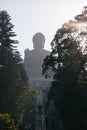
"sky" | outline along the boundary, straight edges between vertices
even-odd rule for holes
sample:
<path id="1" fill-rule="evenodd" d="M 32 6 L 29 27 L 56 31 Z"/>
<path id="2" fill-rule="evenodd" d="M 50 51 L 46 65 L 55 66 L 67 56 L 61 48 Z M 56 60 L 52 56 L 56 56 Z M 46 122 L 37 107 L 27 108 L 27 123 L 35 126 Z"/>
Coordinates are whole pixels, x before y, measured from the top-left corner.
<path id="1" fill-rule="evenodd" d="M 23 59 L 24 57 L 24 51 L 27 47 L 30 50 L 34 49 L 33 48 L 32 38 L 35 33 L 40 32 L 44 34 L 46 39 L 45 45 L 45 49 L 47 50 L 51 50 L 51 48 L 50 44 L 53 39 L 56 32 L 62 25 L 63 24 L 69 20 L 72 20 L 74 17 L 82 12 L 84 6 L 87 6 L 87 0 L 0 0 L 0 11 L 5 10 L 6 10 L 11 17 L 11 23 L 16 26 L 14 26 L 13 31 L 18 35 L 14 38 L 16 39 L 20 42 L 19 43 L 17 48 Z"/>

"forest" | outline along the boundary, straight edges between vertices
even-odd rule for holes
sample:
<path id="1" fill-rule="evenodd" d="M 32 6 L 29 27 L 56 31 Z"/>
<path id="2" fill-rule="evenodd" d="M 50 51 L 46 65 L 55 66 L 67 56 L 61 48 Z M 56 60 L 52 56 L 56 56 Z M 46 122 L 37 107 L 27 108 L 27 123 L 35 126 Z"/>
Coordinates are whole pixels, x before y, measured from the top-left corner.
<path id="1" fill-rule="evenodd" d="M 49 56 L 46 57 L 43 62 L 42 69 L 42 74 L 47 78 L 51 77 L 50 76 L 49 72 L 50 68 L 53 72 L 53 79 L 50 90 L 48 94 L 48 100 L 45 106 L 45 121 L 49 120 L 49 114 L 47 118 L 47 114 L 50 102 L 53 101 L 57 112 L 58 114 L 59 112 L 58 117 L 55 116 L 54 124 L 53 125 L 51 121 L 49 126 L 47 123 L 46 128 L 48 130 L 53 130 L 55 127 L 55 130 L 86 130 L 87 128 L 87 73 L 87 6 L 85 6 L 81 14 L 74 16 L 74 20 L 70 20 L 66 23 L 63 24 L 61 28 L 58 29 L 50 45 L 52 49 Z M 27 105 L 28 105 L 27 102 L 30 101 L 31 97 L 34 93 L 29 83 L 27 76 L 20 53 L 17 49 L 17 45 L 19 44 L 18 40 L 14 40 L 16 35 L 13 31 L 14 26 L 11 22 L 11 18 L 7 11 L 3 10 L 5 11 L 0 11 L 0 130 L 23 130 L 23 129 L 19 127 L 19 117 L 21 113 L 25 110 Z M 59 127 L 60 123 L 61 120 L 63 127 Z M 39 109 L 41 109 L 41 106 L 39 106 Z M 30 107 L 32 106 L 27 106 Z"/>

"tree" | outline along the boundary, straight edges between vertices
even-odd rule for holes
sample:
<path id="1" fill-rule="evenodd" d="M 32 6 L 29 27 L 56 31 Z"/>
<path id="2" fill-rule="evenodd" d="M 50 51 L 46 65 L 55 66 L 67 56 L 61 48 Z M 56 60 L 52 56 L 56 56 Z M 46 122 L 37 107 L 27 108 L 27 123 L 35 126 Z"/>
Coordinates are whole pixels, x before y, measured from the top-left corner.
<path id="1" fill-rule="evenodd" d="M 9 64 L 9 62 L 11 66 L 12 63 L 10 63 L 11 62 L 10 59 L 12 60 L 15 58 L 13 58 L 14 56 L 13 51 L 15 42 L 17 45 L 18 41 L 16 40 L 12 40 L 11 38 L 15 36 L 16 36 L 14 32 L 12 30 L 14 26 L 10 23 L 11 18 L 10 17 L 6 11 L 1 11 L 0 14 L 0 71 L 3 75 L 5 70 L 6 72 L 7 67 L 8 69 Z M 2 80 L 0 81 L 5 80 L 4 83 L 6 83 L 5 85 L 7 84 L 5 79 L 7 79 L 3 77 L 3 76 L 2 74 L 0 78 Z M 1 81 L 0 83 L 2 83 Z M 1 84 L 0 86 L 2 86 Z M 4 84 L 3 85 L 4 87 Z"/>
<path id="2" fill-rule="evenodd" d="M 15 125 L 14 121 L 11 116 L 12 115 L 6 114 L 8 113 L 4 114 L 1 114 L 0 112 L 0 130 L 17 130 L 16 126 Z"/>
<path id="3" fill-rule="evenodd" d="M 47 76 L 47 71 L 51 66 L 54 73 L 54 81 L 53 81 L 51 89 L 49 93 L 49 99 L 53 99 L 58 110 L 60 111 L 61 119 L 63 119 L 65 126 L 65 128 L 68 128 L 72 130 L 81 129 L 86 129 L 87 127 L 86 123 L 87 119 L 86 120 L 87 112 L 85 111 L 87 107 L 86 103 L 87 99 L 87 88 L 86 90 L 87 82 L 87 72 L 86 68 L 87 62 L 87 50 L 86 45 L 87 37 L 86 32 L 87 27 L 86 23 L 83 20 L 81 23 L 79 17 L 79 16 L 76 16 L 74 21 L 70 21 L 66 23 L 64 23 L 62 27 L 58 30 L 52 42 L 51 41 L 52 50 L 51 54 L 44 60 L 43 67 L 43 74 L 46 74 Z M 80 18 L 82 19 L 83 18 L 81 17 L 85 16 L 85 18 L 86 20 L 87 8 L 85 7 L 86 10 L 82 12 L 86 14 L 82 14 Z M 85 23 L 85 26 L 81 26 L 84 24 Z"/>
<path id="4" fill-rule="evenodd" d="M 19 108 L 21 107 L 19 106 L 23 106 L 24 100 L 25 98 L 25 103 L 26 101 L 25 97 L 23 100 L 23 96 L 20 101 L 20 99 L 21 95 L 25 96 L 27 91 L 27 97 L 29 94 L 29 86 L 28 81 L 24 68 L 22 61 L 22 58 L 21 58 L 19 53 L 15 45 L 19 43 L 18 42 L 17 40 L 12 40 L 12 38 L 16 36 L 14 32 L 12 30 L 14 26 L 10 23 L 11 19 L 9 15 L 6 11 L 1 11 L 0 14 L 0 112 L 3 113 L 8 113 L 12 114 L 13 118 L 15 118 L 15 115 L 23 110 L 23 107 Z"/>

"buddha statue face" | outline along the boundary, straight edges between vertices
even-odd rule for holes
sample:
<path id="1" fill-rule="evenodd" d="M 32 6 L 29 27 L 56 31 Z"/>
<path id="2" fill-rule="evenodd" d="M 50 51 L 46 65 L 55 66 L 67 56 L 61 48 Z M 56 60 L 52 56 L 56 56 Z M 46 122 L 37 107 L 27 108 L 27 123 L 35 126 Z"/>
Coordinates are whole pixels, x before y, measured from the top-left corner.
<path id="1" fill-rule="evenodd" d="M 45 36 L 41 33 L 36 33 L 33 37 L 33 48 L 36 49 L 43 49 L 44 47 L 45 40 Z"/>

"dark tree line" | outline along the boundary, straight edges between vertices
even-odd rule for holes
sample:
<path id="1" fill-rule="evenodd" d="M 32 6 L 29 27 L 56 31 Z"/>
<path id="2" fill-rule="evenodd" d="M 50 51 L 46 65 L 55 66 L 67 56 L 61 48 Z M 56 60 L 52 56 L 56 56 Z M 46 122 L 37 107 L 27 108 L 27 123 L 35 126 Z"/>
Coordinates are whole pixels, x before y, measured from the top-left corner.
<path id="1" fill-rule="evenodd" d="M 14 25 L 10 22 L 11 20 L 11 18 L 7 12 L 8 11 L 0 11 L 0 113 L 10 113 L 13 117 L 13 118 L 17 120 L 17 116 L 23 109 L 24 105 L 26 101 L 25 96 L 27 99 L 27 97 L 29 93 L 29 88 L 28 81 L 24 68 L 22 59 L 20 55 L 19 51 L 17 51 L 17 47 L 18 41 L 16 40 L 14 40 L 14 38 L 16 35 L 13 31 L 13 29 Z"/>
<path id="2" fill-rule="evenodd" d="M 48 96 L 49 98 L 49 100 L 54 100 L 56 108 L 60 113 L 60 119 L 63 120 L 65 129 L 74 130 L 86 130 L 87 128 L 87 7 L 84 7 L 84 8 L 81 14 L 76 16 L 74 20 L 73 21 L 71 20 L 68 22 L 63 24 L 61 28 L 57 31 L 52 42 L 51 43 L 52 50 L 50 54 L 50 56 L 46 57 L 43 64 L 43 73 L 46 77 L 48 74 L 47 72 L 51 67 L 54 73 L 54 81 L 52 82 L 52 86 Z"/>

